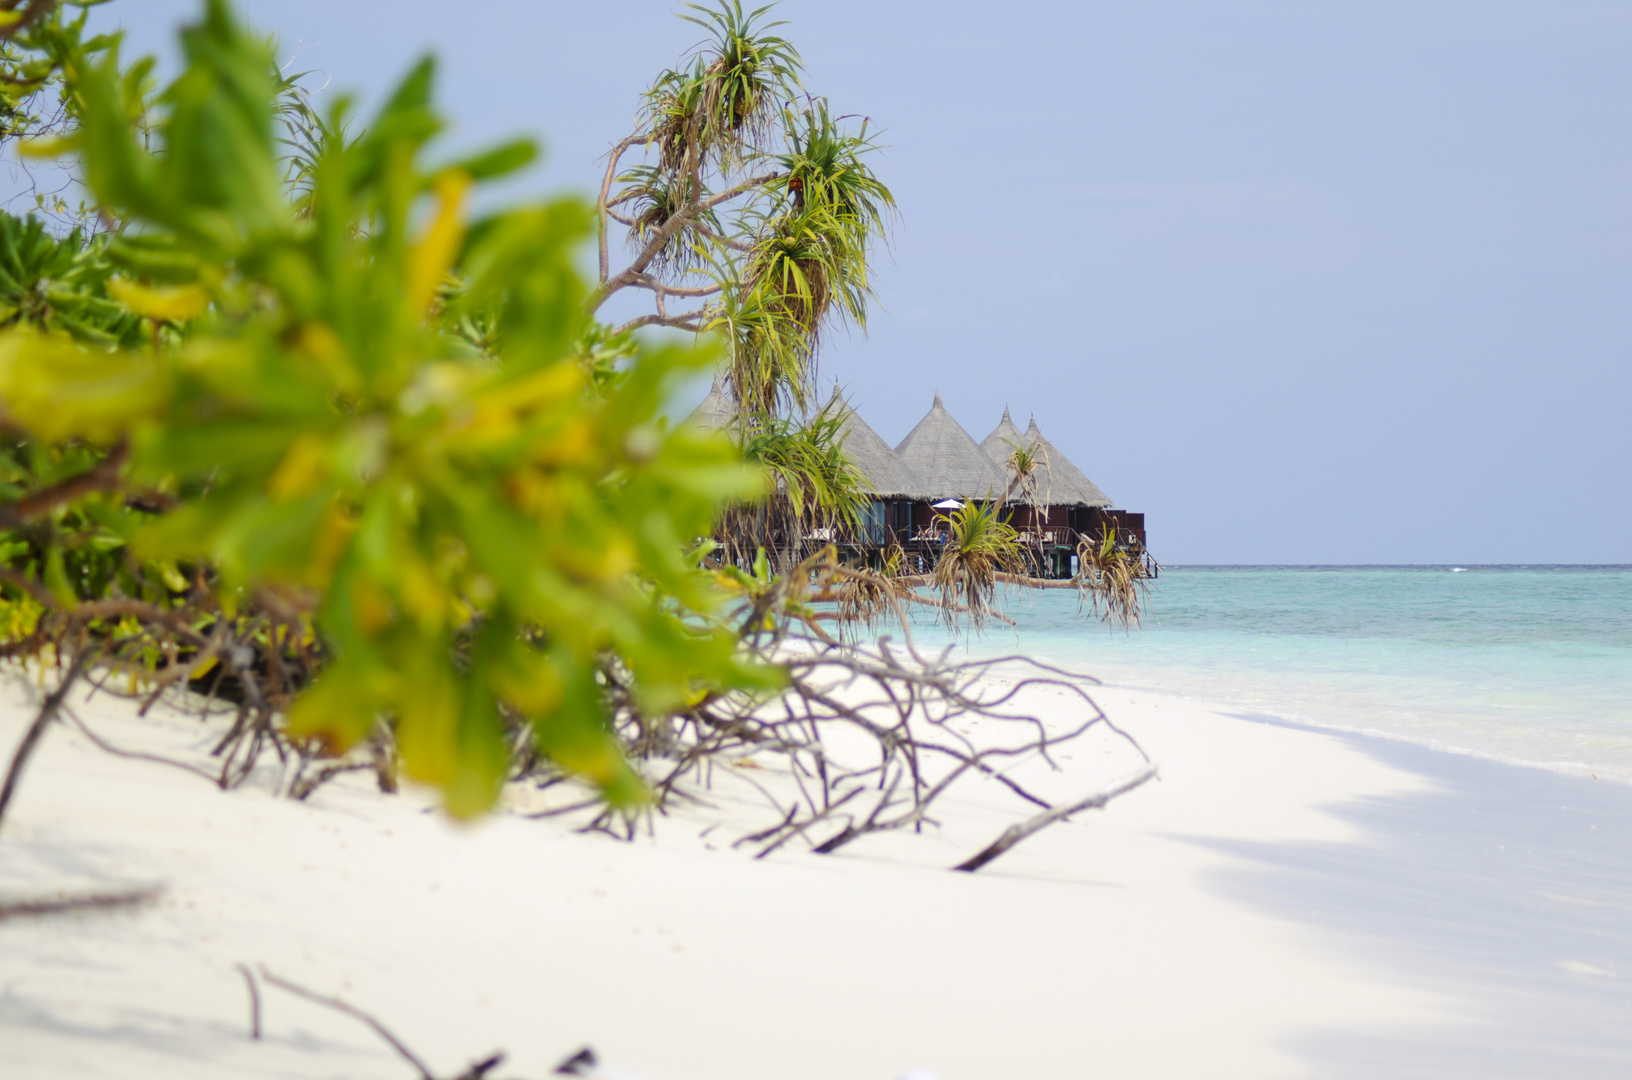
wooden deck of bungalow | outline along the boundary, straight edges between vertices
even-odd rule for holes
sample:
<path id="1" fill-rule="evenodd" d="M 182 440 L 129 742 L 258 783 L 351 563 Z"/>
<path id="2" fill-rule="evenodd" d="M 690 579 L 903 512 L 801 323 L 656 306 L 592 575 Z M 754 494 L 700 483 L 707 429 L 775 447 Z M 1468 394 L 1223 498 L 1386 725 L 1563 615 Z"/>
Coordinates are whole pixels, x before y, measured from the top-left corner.
<path id="1" fill-rule="evenodd" d="M 1059 506 L 1036 507 L 1012 503 L 1005 511 L 1006 518 L 1035 554 L 1034 573 L 1045 579 L 1068 579 L 1077 573 L 1077 553 L 1080 542 L 1087 538 L 1097 545 L 1112 530 L 1116 545 L 1140 561 L 1151 578 L 1159 574 L 1159 565 L 1148 554 L 1144 513 L 1110 508 Z M 934 566 L 946 541 L 945 516 L 927 501 L 875 500 L 865 515 L 859 534 L 833 536 L 842 556 L 859 565 L 881 568 L 891 549 L 900 547 L 914 571 L 926 572 Z"/>

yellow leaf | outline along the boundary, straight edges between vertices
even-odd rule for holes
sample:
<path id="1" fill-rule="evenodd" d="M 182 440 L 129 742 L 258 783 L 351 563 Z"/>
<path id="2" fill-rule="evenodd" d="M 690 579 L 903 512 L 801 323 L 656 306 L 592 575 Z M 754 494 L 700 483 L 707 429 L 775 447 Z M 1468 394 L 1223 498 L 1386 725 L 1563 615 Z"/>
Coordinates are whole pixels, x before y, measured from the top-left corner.
<path id="1" fill-rule="evenodd" d="M 40 160 L 57 158 L 76 151 L 81 143 L 77 135 L 39 137 L 13 143 L 18 157 L 28 160 Z"/>
<path id="2" fill-rule="evenodd" d="M 376 637 L 394 622 L 394 612 L 390 597 L 378 584 L 368 577 L 360 575 L 352 581 L 351 596 L 354 620 L 357 627 L 365 636 Z"/>
<path id="3" fill-rule="evenodd" d="M 319 587 L 327 587 L 338 563 L 358 527 L 357 522 L 338 501 L 331 501 L 326 509 L 313 545 L 306 573 L 306 582 Z M 309 646 L 314 640 L 309 627 L 302 643 Z"/>
<path id="4" fill-rule="evenodd" d="M 473 448 L 495 444 L 514 437 L 528 414 L 578 394 L 585 378 L 583 371 L 574 363 L 557 363 L 517 379 L 500 381 L 474 396 L 472 409 L 459 413 L 450 425 L 450 434 L 455 434 L 462 445 Z"/>
<path id="5" fill-rule="evenodd" d="M 415 311 L 428 311 L 438 287 L 446 276 L 457 253 L 465 233 L 464 212 L 465 197 L 471 184 L 471 177 L 461 170 L 452 170 L 437 178 L 434 184 L 440 204 L 435 216 L 420 241 L 410 253 L 407 269 L 406 293 Z"/>
<path id="6" fill-rule="evenodd" d="M 413 670 L 404 688 L 411 689 L 396 702 L 398 744 L 404 772 L 411 778 L 432 785 L 446 785 L 457 771 L 460 755 L 460 689 L 443 656 L 434 649 L 412 649 L 409 661 Z"/>
<path id="7" fill-rule="evenodd" d="M 21 328 L 0 334 L 0 414 L 5 414 L 12 422 L 51 442 L 77 436 L 99 443 L 108 443 L 160 410 L 168 392 L 162 374 L 148 357 L 83 348 L 65 334 L 39 334 Z"/>
<path id="8" fill-rule="evenodd" d="M 589 418 L 580 416 L 569 420 L 546 438 L 540 440 L 532 449 L 531 457 L 533 462 L 540 465 L 569 466 L 586 462 L 594 449 L 597 432 L 596 426 Z"/>
<path id="9" fill-rule="evenodd" d="M 338 756 L 367 735 L 379 710 L 390 698 L 394 680 L 387 673 L 365 671 L 341 659 L 329 667 L 295 702 L 288 713 L 287 734 L 294 739 L 316 739 L 327 753 Z"/>
<path id="10" fill-rule="evenodd" d="M 308 355 L 326 365 L 344 357 L 344 344 L 333 329 L 325 323 L 312 322 L 303 324 L 295 334 L 295 345 Z"/>
<path id="11" fill-rule="evenodd" d="M 608 735 L 596 733 L 551 743 L 548 747 L 550 757 L 564 768 L 582 776 L 599 786 L 605 787 L 616 781 L 629 768 L 616 741 Z"/>
<path id="12" fill-rule="evenodd" d="M 511 704 L 525 713 L 536 716 L 546 715 L 558 707 L 564 696 L 565 688 L 561 680 L 550 665 L 540 658 L 522 654 L 510 657 L 508 664 L 495 666 L 492 673 L 494 687 L 498 694 Z"/>
<path id="13" fill-rule="evenodd" d="M 179 570 L 173 561 L 165 560 L 158 560 L 155 565 L 166 586 L 174 592 L 184 592 L 188 589 L 190 584 L 188 580 Z"/>
<path id="14" fill-rule="evenodd" d="M 310 493 L 321 484 L 328 470 L 331 455 L 326 440 L 312 432 L 302 435 L 293 442 L 268 481 L 267 493 L 274 501 L 284 501 L 301 497 Z"/>
<path id="15" fill-rule="evenodd" d="M 451 610 L 452 596 L 424 561 L 411 548 L 399 551 L 394 561 L 398 577 L 396 584 L 397 595 L 404 609 L 416 619 L 424 633 L 432 633 L 447 621 Z"/>
<path id="16" fill-rule="evenodd" d="M 197 284 L 172 286 L 160 285 L 146 286 L 121 278 L 111 278 L 106 285 L 112 296 L 132 312 L 157 321 L 186 322 L 196 318 L 208 307 L 210 300 L 209 293 Z"/>

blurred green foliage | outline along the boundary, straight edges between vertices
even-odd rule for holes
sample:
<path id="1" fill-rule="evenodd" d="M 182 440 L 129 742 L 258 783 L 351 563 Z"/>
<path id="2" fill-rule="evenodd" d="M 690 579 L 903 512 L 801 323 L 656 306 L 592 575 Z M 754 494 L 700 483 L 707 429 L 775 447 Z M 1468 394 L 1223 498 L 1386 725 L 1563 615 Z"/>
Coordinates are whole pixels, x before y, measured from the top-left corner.
<path id="1" fill-rule="evenodd" d="M 107 284 L 116 269 L 107 255 L 107 236 L 86 240 L 77 228 L 62 239 L 51 234 L 43 220 L 34 214 L 22 219 L 0 212 L 0 326 L 27 325 L 46 330 L 64 330 L 79 340 L 100 345 L 133 344 L 140 320 L 107 295 Z"/>
<path id="2" fill-rule="evenodd" d="M 764 481 L 724 439 L 668 426 L 658 415 L 675 382 L 714 361 L 709 349 L 646 348 L 592 324 L 576 257 L 593 221 L 589 207 L 568 199 L 466 222 L 478 186 L 533 159 L 532 144 L 518 142 L 467 160 L 433 163 L 427 148 L 444 123 L 432 104 L 433 62 L 419 62 L 354 138 L 343 98 L 321 119 L 293 193 L 279 142 L 280 80 L 268 41 L 240 23 L 224 0 L 207 0 L 201 20 L 181 32 L 183 72 L 158 96 L 147 93 L 144 65 L 122 69 L 115 49 L 73 52 L 62 66 L 79 114 L 74 146 L 85 181 L 118 235 L 82 249 L 53 280 L 86 296 L 41 318 L 16 318 L 0 338 L 0 397 L 7 421 L 53 453 L 129 447 L 121 498 L 97 494 L 56 514 L 102 506 L 108 544 L 129 548 L 129 566 L 206 566 L 222 609 L 261 603 L 310 615 L 329 661 L 288 713 L 289 734 L 346 749 L 384 716 L 394 723 L 405 772 L 443 789 L 451 812 L 471 815 L 493 804 L 511 758 L 500 715 L 528 717 L 539 748 L 622 806 L 640 801 L 644 788 L 607 727 L 601 686 L 614 676 L 652 717 L 724 688 L 775 686 L 776 672 L 743 660 L 735 634 L 709 617 L 720 597 L 687 549 L 709 532 L 720 505 L 762 492 Z M 22 313 L 28 289 L 0 280 L 0 300 Z M 158 492 L 164 509 L 130 504 L 130 491 Z M 38 575 L 62 553 L 53 548 L 23 568 Z"/>

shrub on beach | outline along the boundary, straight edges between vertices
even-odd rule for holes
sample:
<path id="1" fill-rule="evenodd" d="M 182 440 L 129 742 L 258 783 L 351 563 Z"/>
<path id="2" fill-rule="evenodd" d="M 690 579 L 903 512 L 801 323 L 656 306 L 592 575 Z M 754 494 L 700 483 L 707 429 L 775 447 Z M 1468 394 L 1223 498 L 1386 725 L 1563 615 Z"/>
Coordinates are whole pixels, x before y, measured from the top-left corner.
<path id="1" fill-rule="evenodd" d="M 356 137 L 347 138 L 348 102 L 336 101 L 304 163 L 301 185 L 286 185 L 277 110 L 288 99 L 267 41 L 241 24 L 223 0 L 207 0 L 202 19 L 182 32 L 184 70 L 161 94 L 113 48 L 64 43 L 58 60 L 78 114 L 71 149 L 104 219 L 118 225 L 96 293 L 115 331 L 96 335 L 26 318 L 0 336 L 0 400 L 15 438 L 8 463 L 35 500 L 29 514 L 8 506 L 7 598 L 109 655 L 122 649 L 120 622 L 185 629 L 149 667 L 193 679 L 235 656 L 224 656 L 213 628 L 252 612 L 265 667 L 310 658 L 313 631 L 322 663 L 314 681 L 286 680 L 288 735 L 342 749 L 368 736 L 380 716 L 391 719 L 406 772 L 441 788 L 456 814 L 486 809 L 506 775 L 518 716 L 543 751 L 621 805 L 640 800 L 643 789 L 608 728 L 597 683 L 611 661 L 643 708 L 657 715 L 721 688 L 773 685 L 775 675 L 743 658 L 731 633 L 696 616 L 717 603 L 713 582 L 684 553 L 726 500 L 752 496 L 763 483 L 726 441 L 668 427 L 657 413 L 675 381 L 712 361 L 707 349 L 653 349 L 595 332 L 574 260 L 591 222 L 588 208 L 568 198 L 468 222 L 468 207 L 482 184 L 531 160 L 533 146 L 518 142 L 466 160 L 432 162 L 429 146 L 443 124 L 432 99 L 433 63 L 418 63 Z M 101 549 L 105 571 L 87 570 L 86 552 Z"/>

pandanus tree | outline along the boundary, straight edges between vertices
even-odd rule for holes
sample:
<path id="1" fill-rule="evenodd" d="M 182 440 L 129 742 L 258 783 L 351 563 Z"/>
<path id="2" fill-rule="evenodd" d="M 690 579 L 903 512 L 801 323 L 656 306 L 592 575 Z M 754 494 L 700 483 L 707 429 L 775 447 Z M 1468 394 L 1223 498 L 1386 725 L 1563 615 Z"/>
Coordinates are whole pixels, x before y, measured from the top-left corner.
<path id="1" fill-rule="evenodd" d="M 644 95 L 635 130 L 617 142 L 608 155 L 596 204 L 600 273 L 589 303 L 593 312 L 631 290 L 649 293 L 651 308 L 622 322 L 616 333 L 657 326 L 718 336 L 723 342 L 725 382 L 736 404 L 733 432 L 747 457 L 766 468 L 767 492 L 725 511 L 718 525 L 727 561 L 748 566 L 759 548 L 769 552 L 777 570 L 786 572 L 846 529 L 854 529 L 870 492 L 864 475 L 844 458 L 840 417 L 815 408 L 816 365 L 824 336 L 839 326 L 865 327 L 872 294 L 870 266 L 895 214 L 895 197 L 871 167 L 877 144 L 868 119 L 836 114 L 827 100 L 804 91 L 802 58 L 763 7 L 746 12 L 738 0 L 723 0 L 713 9 L 690 4 L 684 18 L 707 33 L 686 62 L 661 72 Z M 930 575 L 903 575 L 905 559 L 885 560 L 901 588 L 929 588 L 945 618 L 985 621 L 998 583 L 1031 584 L 1039 559 L 1001 509 L 1015 500 L 1039 507 L 1049 462 L 1039 445 L 1011 446 L 1008 490 L 942 522 L 947 540 Z M 1098 547 L 1079 556 L 1085 574 L 1070 582 L 1118 622 L 1137 621 L 1131 590 L 1105 587 Z M 620 230 L 631 257 L 619 270 L 613 262 L 614 237 Z M 840 594 L 840 611 L 883 612 L 879 603 L 847 604 Z"/>
<path id="2" fill-rule="evenodd" d="M 726 512 L 720 524 L 729 557 L 746 563 L 760 546 L 774 552 L 780 569 L 793 565 L 836 527 L 853 527 L 868 490 L 862 473 L 844 458 L 838 419 L 813 408 L 817 355 L 824 334 L 838 325 L 865 326 L 871 292 L 869 264 L 894 212 L 894 197 L 868 164 L 876 145 L 867 119 L 834 115 L 826 100 L 803 93 L 800 54 L 767 18 L 768 6 L 746 12 L 737 0 L 727 0 L 713 9 L 691 5 L 683 18 L 707 32 L 688 62 L 660 73 L 643 97 L 636 130 L 618 142 L 608 156 L 598 201 L 599 278 L 588 305 L 595 312 L 626 290 L 648 292 L 653 309 L 625 321 L 614 333 L 660 326 L 715 336 L 723 343 L 725 381 L 737 407 L 736 434 L 747 457 L 767 468 L 765 496 Z M 632 257 L 621 270 L 612 266 L 613 234 L 620 229 Z"/>
<path id="3" fill-rule="evenodd" d="M 745 12 L 738 0 L 727 0 L 714 10 L 694 6 L 685 18 L 708 32 L 689 64 L 662 72 L 645 94 L 636 129 L 610 151 L 598 201 L 599 281 L 589 303 L 594 311 L 626 289 L 650 292 L 653 310 L 626 321 L 619 330 L 656 326 L 720 334 L 725 341 L 727 385 L 753 428 L 763 418 L 804 414 L 813 405 L 816 357 L 823 333 L 840 324 L 864 327 L 871 291 L 869 265 L 894 213 L 894 197 L 869 166 L 876 147 L 867 119 L 833 115 L 827 100 L 803 93 L 801 56 L 789 41 L 771 32 L 783 23 L 765 21 L 768 7 Z M 612 233 L 621 226 L 633 255 L 621 270 L 611 265 Z"/>

